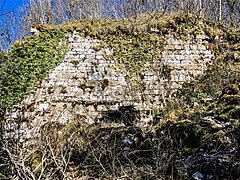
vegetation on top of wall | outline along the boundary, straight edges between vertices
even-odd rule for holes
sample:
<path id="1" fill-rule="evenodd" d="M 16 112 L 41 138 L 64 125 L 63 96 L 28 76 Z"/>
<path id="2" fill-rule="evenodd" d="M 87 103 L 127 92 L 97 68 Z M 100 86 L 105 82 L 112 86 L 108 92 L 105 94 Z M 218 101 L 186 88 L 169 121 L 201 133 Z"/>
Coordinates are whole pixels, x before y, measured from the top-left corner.
<path id="1" fill-rule="evenodd" d="M 17 42 L 13 46 L 9 51 L 6 57 L 7 61 L 2 63 L 0 83 L 1 87 L 0 97 L 1 95 L 0 106 L 3 108 L 21 101 L 26 94 L 30 91 L 36 81 L 43 78 L 50 69 L 60 62 L 63 57 L 63 53 L 59 43 L 65 36 L 66 32 L 78 31 L 83 36 L 93 38 L 101 39 L 101 46 L 95 49 L 107 48 L 111 49 L 113 54 L 104 57 L 116 60 L 116 68 L 119 72 L 123 72 L 129 80 L 138 84 L 142 81 L 143 72 L 147 70 L 148 64 L 153 64 L 157 66 L 151 69 L 159 73 L 159 77 L 168 78 L 171 70 L 162 64 L 161 53 L 164 48 L 165 35 L 171 34 L 177 38 L 187 38 L 188 34 L 195 36 L 198 34 L 205 34 L 209 36 L 208 41 L 218 48 L 214 48 L 211 50 L 218 52 L 220 48 L 216 45 L 221 37 L 230 41 L 236 41 L 237 38 L 234 32 L 222 27 L 215 26 L 208 21 L 200 19 L 194 15 L 190 14 L 170 15 L 148 14 L 144 14 L 138 17 L 112 21 L 104 19 L 86 20 L 56 26 L 44 25 L 34 25 L 39 32 L 39 36 L 30 36 L 23 41 Z M 232 46 L 237 51 L 239 46 Z M 228 44 L 222 44 L 222 46 L 228 46 Z"/>
<path id="2" fill-rule="evenodd" d="M 46 31 L 42 31 L 39 36 L 31 36 L 23 41 L 16 42 L 9 51 L 6 56 L 6 60 L 1 64 L 1 68 L 0 73 L 1 73 L 0 80 L 1 87 L 0 92 L 0 107 L 3 108 L 13 105 L 23 100 L 24 96 L 29 93 L 35 83 L 39 81 L 45 77 L 49 71 L 55 67 L 63 59 L 65 52 L 64 48 L 65 44 L 66 33 L 58 29 L 53 29 Z"/>
<path id="3" fill-rule="evenodd" d="M 96 38 L 100 39 L 102 43 L 100 48 L 107 48 L 112 49 L 114 53 L 109 57 L 105 57 L 116 60 L 116 69 L 121 73 L 123 70 L 129 80 L 137 83 L 141 82 L 142 75 L 148 64 L 153 62 L 158 65 L 152 68 L 158 72 L 161 77 L 169 78 L 170 69 L 162 64 L 161 53 L 164 47 L 165 35 L 171 34 L 178 38 L 187 37 L 186 34 L 196 35 L 206 33 L 213 41 L 220 35 L 233 40 L 233 33 L 226 33 L 220 28 L 213 29 L 212 24 L 207 21 L 202 20 L 193 15 L 189 14 L 175 15 L 144 14 L 138 17 L 120 20 L 110 21 L 105 19 L 89 20 L 83 20 L 78 22 L 68 23 L 56 26 L 44 25 L 34 25 L 40 32 L 39 36 L 35 37 L 31 36 L 20 42 L 16 42 L 9 51 L 6 58 L 8 60 L 2 64 L 0 81 L 1 87 L 0 97 L 1 95 L 0 106 L 3 108 L 21 101 L 26 94 L 30 91 L 36 81 L 42 79 L 50 69 L 60 62 L 64 55 L 63 50 L 59 45 L 59 42 L 64 39 L 66 32 L 78 31 L 82 35 L 86 37 Z"/>
<path id="4" fill-rule="evenodd" d="M 166 37 L 165 35 L 171 34 L 176 38 L 188 39 L 190 34 L 190 38 L 194 38 L 197 34 L 206 34 L 209 38 L 205 43 L 215 43 L 219 37 L 227 37 L 229 33 L 226 29 L 217 26 L 192 14 L 169 15 L 149 14 L 144 14 L 135 18 L 131 18 L 120 20 L 110 21 L 105 19 L 87 20 L 83 20 L 78 22 L 68 23 L 56 26 L 40 25 L 35 27 L 41 31 L 44 30 L 50 30 L 56 28 L 56 27 L 65 31 L 77 31 L 83 36 L 93 38 L 101 39 L 101 46 L 94 48 L 97 50 L 101 50 L 101 48 L 107 48 L 112 50 L 113 54 L 104 56 L 109 59 L 115 60 L 116 64 L 115 69 L 119 72 L 124 72 L 128 80 L 137 84 L 141 83 L 142 76 L 144 71 L 149 64 L 153 64 L 157 67 L 151 67 L 154 71 L 158 72 L 160 77 L 167 79 L 171 70 L 166 66 L 163 65 L 161 55 L 165 45 Z M 217 49 L 213 47 L 213 51 L 217 51 Z"/>

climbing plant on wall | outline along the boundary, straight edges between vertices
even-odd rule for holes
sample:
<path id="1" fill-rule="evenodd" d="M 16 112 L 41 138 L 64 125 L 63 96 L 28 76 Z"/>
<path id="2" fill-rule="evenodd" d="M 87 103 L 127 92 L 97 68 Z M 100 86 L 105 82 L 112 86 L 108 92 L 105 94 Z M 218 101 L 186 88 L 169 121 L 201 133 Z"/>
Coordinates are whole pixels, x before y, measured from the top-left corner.
<path id="1" fill-rule="evenodd" d="M 58 29 L 46 29 L 42 28 L 39 36 L 31 36 L 26 39 L 22 42 L 16 42 L 13 46 L 9 51 L 7 55 L 7 60 L 2 63 L 0 71 L 1 74 L 0 79 L 0 108 L 5 108 L 19 102 L 23 99 L 25 95 L 29 93 L 34 83 L 44 78 L 49 70 L 53 69 L 57 64 L 61 62 L 65 54 L 65 50 L 64 50 L 66 33 Z"/>

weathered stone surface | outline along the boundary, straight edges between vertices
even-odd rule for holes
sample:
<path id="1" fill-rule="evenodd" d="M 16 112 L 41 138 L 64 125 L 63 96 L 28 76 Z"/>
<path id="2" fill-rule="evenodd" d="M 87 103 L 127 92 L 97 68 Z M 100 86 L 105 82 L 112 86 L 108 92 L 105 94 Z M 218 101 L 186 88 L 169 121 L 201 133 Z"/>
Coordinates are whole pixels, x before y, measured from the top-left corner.
<path id="1" fill-rule="evenodd" d="M 31 126 L 38 124 L 40 126 L 47 121 L 58 121 L 64 124 L 68 123 L 76 119 L 82 120 L 89 124 L 94 123 L 96 118 L 102 117 L 102 113 L 111 110 L 117 110 L 123 106 L 133 106 L 140 111 L 140 121 L 135 125 L 142 124 L 147 125 L 152 121 L 153 117 L 151 111 L 158 106 L 165 102 L 168 97 L 167 94 L 171 95 L 171 92 L 175 92 L 181 85 L 185 81 L 190 81 L 198 75 L 202 74 L 206 68 L 206 63 L 210 62 L 213 55 L 202 43 L 202 39 L 206 39 L 204 35 L 199 36 L 195 39 L 191 39 L 185 40 L 177 39 L 169 35 L 164 51 L 162 52 L 163 64 L 167 65 L 172 68 L 169 79 L 159 76 L 159 72 L 148 67 L 153 66 L 157 69 L 162 65 L 154 64 L 149 64 L 144 71 L 142 80 L 144 87 L 141 92 L 137 91 L 126 79 L 124 74 L 117 73 L 114 69 L 115 64 L 115 60 L 107 60 L 103 58 L 103 53 L 112 54 L 112 50 L 107 49 L 98 51 L 95 47 L 99 45 L 99 41 L 94 39 L 83 38 L 76 31 L 68 38 L 69 46 L 69 50 L 62 63 L 49 73 L 48 77 L 42 81 L 41 85 L 34 87 L 36 92 L 31 94 L 23 101 L 21 106 L 28 106 L 34 102 L 31 112 L 22 112 L 17 108 L 13 108 L 6 115 L 10 121 L 22 116 L 30 122 Z M 30 137 L 29 132 L 36 133 L 36 131 L 29 130 L 27 136 Z"/>

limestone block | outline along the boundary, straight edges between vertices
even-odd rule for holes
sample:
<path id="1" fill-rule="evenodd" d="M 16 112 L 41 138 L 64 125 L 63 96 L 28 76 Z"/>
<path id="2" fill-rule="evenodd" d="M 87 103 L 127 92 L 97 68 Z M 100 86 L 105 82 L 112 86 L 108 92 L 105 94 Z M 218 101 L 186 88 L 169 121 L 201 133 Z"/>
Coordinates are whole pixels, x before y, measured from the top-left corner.
<path id="1" fill-rule="evenodd" d="M 181 50 L 185 48 L 181 45 L 176 44 L 174 47 L 174 50 Z"/>
<path id="2" fill-rule="evenodd" d="M 96 110 L 94 106 L 92 105 L 91 105 L 87 107 L 89 113 L 90 112 L 95 112 Z"/>
<path id="3" fill-rule="evenodd" d="M 75 95 L 75 97 L 79 97 L 83 95 L 83 93 L 84 93 L 82 89 L 78 87 L 79 88 L 74 87 L 76 88 L 74 93 Z"/>
<path id="4" fill-rule="evenodd" d="M 98 81 L 96 80 L 88 79 L 90 80 L 86 80 L 85 86 L 88 88 L 92 89 L 93 88 L 98 84 Z"/>
<path id="5" fill-rule="evenodd" d="M 50 73 L 48 78 L 50 79 L 54 79 L 52 80 L 57 79 L 57 76 L 56 71 L 52 71 L 52 73 Z"/>
<path id="6" fill-rule="evenodd" d="M 197 47 L 198 45 L 198 50 L 203 51 L 207 50 L 206 46 L 205 46 L 202 44 L 198 44 Z"/>
<path id="7" fill-rule="evenodd" d="M 103 80 L 103 77 L 101 73 L 100 72 L 96 72 L 92 74 L 89 79 L 92 80 L 98 81 Z"/>
<path id="8" fill-rule="evenodd" d="M 46 87 L 50 87 L 55 86 L 56 82 L 55 80 L 49 79 L 49 83 L 48 81 L 44 86 Z"/>
<path id="9" fill-rule="evenodd" d="M 79 81 L 80 79 L 84 79 L 88 76 L 87 75 L 86 73 L 83 73 L 78 70 L 73 76 L 72 74 L 72 78 L 75 79 L 77 80 L 75 81 Z"/>
<path id="10" fill-rule="evenodd" d="M 104 59 L 102 55 L 100 55 L 96 54 L 95 59 L 98 60 L 103 60 Z"/>
<path id="11" fill-rule="evenodd" d="M 189 56 L 189 57 L 184 59 L 184 60 L 181 61 L 181 66 L 190 65 L 188 64 L 193 64 L 193 59 L 192 61 L 191 56 Z"/>
<path id="12" fill-rule="evenodd" d="M 194 51 L 198 49 L 198 44 L 195 42 L 191 42 L 189 45 L 190 50 L 193 50 Z"/>
<path id="13" fill-rule="evenodd" d="M 59 81 L 55 83 L 55 86 L 58 86 L 65 87 L 69 84 L 67 82 L 63 81 Z"/>
<path id="14" fill-rule="evenodd" d="M 176 75 L 172 75 L 171 78 L 171 80 L 169 81 L 176 82 L 178 81 L 178 76 L 179 76 L 177 73 Z"/>
<path id="15" fill-rule="evenodd" d="M 213 53 L 209 50 L 205 50 L 204 53 L 204 55 L 212 55 Z"/>
<path id="16" fill-rule="evenodd" d="M 82 43 L 80 44 L 84 43 L 85 39 L 79 36 L 76 36 L 76 41 L 74 42 L 78 43 Z"/>
<path id="17" fill-rule="evenodd" d="M 89 97 L 90 100 L 93 101 L 97 101 L 95 102 L 100 101 L 102 100 L 102 93 L 101 96 L 98 96 L 93 93 L 91 93 Z"/>
<path id="18" fill-rule="evenodd" d="M 118 77 L 114 75 L 110 76 L 105 76 L 105 78 L 106 78 L 111 82 L 115 81 L 115 83 L 116 81 L 118 85 Z"/>
<path id="19" fill-rule="evenodd" d="M 99 112 L 103 112 L 108 110 L 107 106 L 105 105 L 98 105 L 97 108 L 98 113 Z"/>
<path id="20" fill-rule="evenodd" d="M 87 68 L 82 65 L 83 66 L 78 67 L 78 72 L 80 73 L 84 73 L 85 75 L 88 71 L 88 68 Z"/>
<path id="21" fill-rule="evenodd" d="M 81 49 L 84 47 L 80 45 L 83 43 L 76 42 L 72 42 L 70 45 L 70 47 L 73 49 L 71 50 L 77 52 L 84 51 L 84 49 Z"/>
<path id="22" fill-rule="evenodd" d="M 198 34 L 197 36 L 196 34 L 196 39 L 198 40 L 202 39 L 200 40 L 208 39 L 210 38 L 203 34 Z"/>
<path id="23" fill-rule="evenodd" d="M 185 57 L 184 55 L 175 55 L 175 59 L 179 61 L 183 60 Z"/>
<path id="24" fill-rule="evenodd" d="M 39 104 L 38 105 L 37 110 L 42 112 L 47 110 L 49 106 L 49 103 L 41 103 Z"/>
<path id="25" fill-rule="evenodd" d="M 87 51 L 87 54 L 91 54 L 95 53 L 95 50 L 93 48 L 93 44 L 91 43 L 85 43 L 84 46 Z"/>
<path id="26" fill-rule="evenodd" d="M 81 93 L 82 89 L 77 86 L 73 86 L 69 88 L 69 91 L 73 93 L 74 94 L 78 93 L 80 91 Z M 68 89 L 67 88 L 67 90 L 68 90 Z"/>
<path id="27" fill-rule="evenodd" d="M 103 93 L 103 91 L 94 91 L 93 94 L 93 96 L 100 97 L 101 97 L 101 96 Z"/>
<path id="28" fill-rule="evenodd" d="M 74 40 L 73 36 L 72 36 L 68 38 L 68 42 L 73 43 L 71 42 L 75 42 L 75 38 Z"/>
<path id="29" fill-rule="evenodd" d="M 168 44 L 163 48 L 166 50 L 175 50 L 175 48 L 176 46 L 172 44 Z M 180 47 L 179 49 L 181 49 Z"/>
<path id="30" fill-rule="evenodd" d="M 150 82 L 155 80 L 156 78 L 157 77 L 153 75 L 151 76 L 145 76 L 144 81 L 145 82 L 149 82 L 150 84 Z"/>
<path id="31" fill-rule="evenodd" d="M 79 83 L 78 79 L 76 79 L 73 77 L 72 77 L 67 80 L 68 86 L 78 86 L 79 84 Z"/>
<path id="32" fill-rule="evenodd" d="M 121 75 L 117 78 L 118 80 L 118 85 L 122 86 L 126 86 L 127 84 L 127 83 L 124 76 L 122 75 Z M 120 88 L 120 87 L 119 86 L 119 88 Z"/>

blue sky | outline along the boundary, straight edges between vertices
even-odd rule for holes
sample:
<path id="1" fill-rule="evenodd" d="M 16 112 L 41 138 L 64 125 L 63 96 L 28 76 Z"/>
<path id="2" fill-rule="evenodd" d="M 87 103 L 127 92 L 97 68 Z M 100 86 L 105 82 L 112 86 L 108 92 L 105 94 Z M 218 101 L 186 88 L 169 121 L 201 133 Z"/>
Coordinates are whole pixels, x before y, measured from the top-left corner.
<path id="1" fill-rule="evenodd" d="M 8 11 L 13 9 L 14 7 L 15 9 L 23 4 L 23 2 L 27 2 L 29 0 L 6 0 L 3 10 L 1 13 L 3 13 L 8 12 Z M 4 2 L 4 0 L 0 0 L 0 8 L 1 8 Z"/>
<path id="2" fill-rule="evenodd" d="M 8 22 L 12 22 L 13 21 L 8 21 L 8 17 L 11 18 L 10 16 L 13 14 L 8 14 L 8 12 L 12 10 L 17 11 L 17 9 L 21 7 L 23 3 L 27 3 L 29 1 L 27 0 L 6 0 L 5 4 L 4 5 L 4 0 L 0 0 L 0 21 L 1 26 L 0 31 L 0 49 L 7 51 L 9 48 L 11 42 L 11 44 L 16 40 L 20 38 L 20 37 L 17 36 L 16 31 L 10 23 L 8 27 Z M 8 36 L 2 36 L 1 34 L 6 35 L 4 34 L 9 34 L 9 38 Z M 7 15 L 5 16 L 1 16 L 2 15 Z M 15 22 L 14 22 L 15 24 L 17 23 Z"/>

